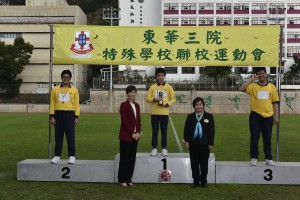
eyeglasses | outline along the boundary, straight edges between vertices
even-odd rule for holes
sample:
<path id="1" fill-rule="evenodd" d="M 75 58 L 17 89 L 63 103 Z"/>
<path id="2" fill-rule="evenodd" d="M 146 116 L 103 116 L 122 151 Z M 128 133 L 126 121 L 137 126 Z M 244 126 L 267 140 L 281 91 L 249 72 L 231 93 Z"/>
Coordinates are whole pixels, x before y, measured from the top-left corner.
<path id="1" fill-rule="evenodd" d="M 69 76 L 62 76 L 62 78 L 68 79 L 72 78 Z"/>

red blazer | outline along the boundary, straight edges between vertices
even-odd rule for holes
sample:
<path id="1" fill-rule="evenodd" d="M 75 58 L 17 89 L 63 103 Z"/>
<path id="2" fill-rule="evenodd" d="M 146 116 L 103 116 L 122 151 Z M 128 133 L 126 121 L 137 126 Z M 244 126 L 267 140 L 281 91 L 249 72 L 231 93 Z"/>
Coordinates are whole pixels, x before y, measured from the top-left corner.
<path id="1" fill-rule="evenodd" d="M 141 133 L 141 126 L 140 109 L 139 104 L 135 103 L 134 102 L 136 109 L 136 118 L 135 118 L 133 109 L 129 101 L 128 100 L 124 102 L 123 102 L 120 107 L 121 123 L 119 135 L 119 139 L 123 141 L 127 141 L 130 142 L 133 140 L 132 135 L 134 132 L 135 126 L 136 128 L 136 132 Z"/>

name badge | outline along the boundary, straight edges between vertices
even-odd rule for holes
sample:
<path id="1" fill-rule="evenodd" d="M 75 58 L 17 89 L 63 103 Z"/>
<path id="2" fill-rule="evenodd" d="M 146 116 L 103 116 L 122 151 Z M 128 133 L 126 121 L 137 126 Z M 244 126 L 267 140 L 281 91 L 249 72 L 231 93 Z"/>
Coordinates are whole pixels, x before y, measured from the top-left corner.
<path id="1" fill-rule="evenodd" d="M 269 92 L 267 91 L 259 91 L 257 94 L 258 99 L 268 99 L 269 97 Z"/>
<path id="2" fill-rule="evenodd" d="M 62 102 L 69 102 L 70 100 L 70 94 L 61 94 L 60 92 L 59 97 L 59 101 Z"/>

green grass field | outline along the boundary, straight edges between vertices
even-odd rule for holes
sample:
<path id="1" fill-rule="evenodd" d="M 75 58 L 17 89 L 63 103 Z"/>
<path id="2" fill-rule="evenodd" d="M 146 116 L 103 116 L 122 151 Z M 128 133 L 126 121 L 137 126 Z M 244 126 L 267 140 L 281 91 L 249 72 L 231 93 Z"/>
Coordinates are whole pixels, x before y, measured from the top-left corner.
<path id="1" fill-rule="evenodd" d="M 208 188 L 191 189 L 188 184 L 137 184 L 136 187 L 122 188 L 117 184 L 89 183 L 36 182 L 24 182 L 16 181 L 16 167 L 18 162 L 27 159 L 48 159 L 48 114 L 5 114 L 1 113 L 0 119 L 0 199 L 99 199 L 250 199 L 281 199 L 300 199 L 300 186 L 274 185 L 244 185 L 210 184 Z M 118 151 L 119 144 L 118 135 L 120 120 L 118 114 L 82 114 L 76 132 L 77 159 L 84 160 L 113 160 Z M 249 144 L 248 115 L 227 115 L 215 114 L 216 131 L 214 152 L 217 161 L 249 161 Z M 295 115 L 282 115 L 280 127 L 280 149 L 279 160 L 286 162 L 300 162 L 300 152 L 299 117 Z M 150 115 L 144 114 L 142 118 L 142 126 L 143 134 L 138 147 L 138 152 L 151 152 L 151 138 Z M 181 141 L 183 127 L 186 116 L 185 114 L 172 114 L 171 116 L 178 135 Z M 168 152 L 180 152 L 177 144 L 170 124 L 169 123 L 168 138 Z M 275 157 L 276 126 L 273 130 L 273 156 Z M 262 141 L 260 139 L 260 160 L 263 160 Z M 67 158 L 67 150 L 65 144 L 62 157 Z"/>

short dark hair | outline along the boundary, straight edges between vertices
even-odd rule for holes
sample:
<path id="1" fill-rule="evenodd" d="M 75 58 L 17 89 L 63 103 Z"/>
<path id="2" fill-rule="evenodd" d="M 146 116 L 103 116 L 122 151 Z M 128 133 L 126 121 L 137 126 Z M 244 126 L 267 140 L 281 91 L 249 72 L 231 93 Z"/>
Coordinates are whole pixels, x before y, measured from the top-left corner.
<path id="1" fill-rule="evenodd" d="M 158 73 L 164 73 L 162 74 L 166 75 L 166 72 L 164 68 L 157 68 L 155 72 L 155 76 L 157 76 Z"/>
<path id="2" fill-rule="evenodd" d="M 135 86 L 133 85 L 129 85 L 126 89 L 126 94 L 130 93 L 128 92 L 136 91 L 137 93 L 137 90 Z"/>
<path id="3" fill-rule="evenodd" d="M 261 71 L 264 71 L 266 74 L 266 68 L 264 67 L 257 67 L 255 71 L 256 74 Z"/>
<path id="4" fill-rule="evenodd" d="M 201 101 L 203 105 L 203 108 L 205 106 L 205 102 L 204 102 L 203 98 L 199 97 L 197 97 L 194 99 L 192 105 L 193 103 L 193 108 L 194 108 L 197 102 Z"/>
<path id="5" fill-rule="evenodd" d="M 70 70 L 63 70 L 61 74 L 61 78 L 64 74 L 68 74 L 70 77 L 71 78 L 72 78 L 72 74 Z"/>

